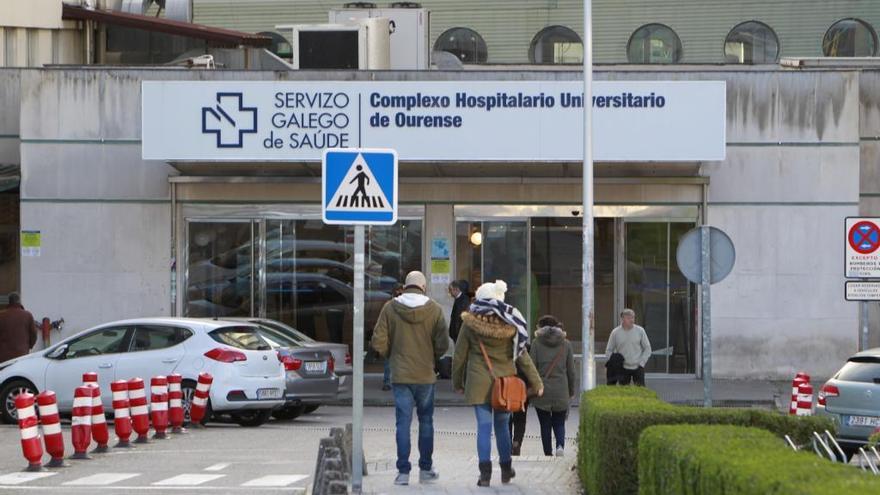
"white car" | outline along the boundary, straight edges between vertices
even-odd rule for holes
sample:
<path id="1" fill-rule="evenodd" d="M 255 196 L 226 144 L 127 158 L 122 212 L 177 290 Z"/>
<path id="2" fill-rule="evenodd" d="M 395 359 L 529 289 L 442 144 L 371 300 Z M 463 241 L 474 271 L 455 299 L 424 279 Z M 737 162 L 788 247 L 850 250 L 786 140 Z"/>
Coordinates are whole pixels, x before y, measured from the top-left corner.
<path id="1" fill-rule="evenodd" d="M 286 373 L 278 355 L 260 335 L 257 328 L 249 323 L 214 320 L 166 317 L 125 320 L 100 325 L 68 338 L 48 348 L 0 364 L 0 413 L 4 422 L 16 422 L 15 397 L 24 390 L 34 393 L 49 390 L 56 392 L 59 410 L 68 414 L 72 409 L 74 389 L 82 384 L 82 374 L 91 371 L 97 372 L 105 411 L 112 411 L 111 381 L 138 377 L 144 379 L 146 391 L 150 386 L 150 377 L 175 373 L 182 374 L 185 410 L 188 420 L 190 403 L 200 372 L 209 372 L 213 377 L 209 401 L 210 411 L 214 414 L 228 414 L 241 426 L 258 426 L 268 420 L 273 409 L 283 405 Z"/>

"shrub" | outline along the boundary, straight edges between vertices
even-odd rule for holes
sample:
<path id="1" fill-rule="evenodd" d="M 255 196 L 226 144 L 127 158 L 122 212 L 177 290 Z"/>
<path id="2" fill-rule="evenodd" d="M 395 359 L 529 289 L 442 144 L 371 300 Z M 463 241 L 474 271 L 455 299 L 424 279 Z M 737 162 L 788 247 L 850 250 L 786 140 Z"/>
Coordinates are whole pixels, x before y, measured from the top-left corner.
<path id="1" fill-rule="evenodd" d="M 808 443 L 812 431 L 835 430 L 833 423 L 828 418 L 787 416 L 770 411 L 747 409 L 704 408 L 675 406 L 659 400 L 654 392 L 640 387 L 609 387 L 605 386 L 586 393 L 582 397 L 580 412 L 578 464 L 580 476 L 585 490 L 592 495 L 636 494 L 638 490 L 637 456 L 639 435 L 649 426 L 664 424 L 720 424 L 759 427 L 780 436 L 788 434 L 798 443 Z"/>
<path id="2" fill-rule="evenodd" d="M 748 495 L 752 494 L 773 495 L 791 494 L 814 495 L 838 493 L 852 495 L 880 493 L 880 480 L 853 467 L 833 463 L 810 452 L 795 452 L 771 433 L 757 428 L 716 425 L 663 425 L 648 427 L 640 437 L 638 453 L 639 495 L 717 495 Z"/>

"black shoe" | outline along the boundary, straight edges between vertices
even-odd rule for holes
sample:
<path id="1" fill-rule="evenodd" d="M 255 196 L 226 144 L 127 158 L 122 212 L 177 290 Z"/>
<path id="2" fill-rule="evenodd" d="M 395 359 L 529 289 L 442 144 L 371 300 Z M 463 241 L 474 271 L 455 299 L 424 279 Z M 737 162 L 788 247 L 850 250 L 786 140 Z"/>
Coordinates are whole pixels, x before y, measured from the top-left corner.
<path id="1" fill-rule="evenodd" d="M 492 471 L 492 462 L 481 463 L 483 462 L 479 463 L 480 477 L 477 484 L 478 487 L 489 487 L 491 479 Z"/>
<path id="2" fill-rule="evenodd" d="M 512 456 L 520 456 L 521 454 L 521 443 L 517 442 L 513 442 L 512 445 Z"/>
<path id="3" fill-rule="evenodd" d="M 514 478 L 516 474 L 512 466 L 512 462 L 505 463 L 500 463 L 501 471 L 501 480 L 504 485 L 510 482 L 510 480 Z"/>
<path id="4" fill-rule="evenodd" d="M 382 391 L 389 391 L 391 390 L 391 386 L 387 384 L 383 384 L 382 389 Z"/>

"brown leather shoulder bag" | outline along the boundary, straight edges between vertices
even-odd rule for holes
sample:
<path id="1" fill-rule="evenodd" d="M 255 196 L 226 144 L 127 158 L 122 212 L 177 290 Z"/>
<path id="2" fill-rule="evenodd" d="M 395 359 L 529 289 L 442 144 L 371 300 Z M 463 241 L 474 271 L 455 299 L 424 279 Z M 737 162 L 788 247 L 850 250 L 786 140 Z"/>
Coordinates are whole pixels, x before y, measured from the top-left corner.
<path id="1" fill-rule="evenodd" d="M 491 405 L 493 409 L 497 411 L 514 412 L 520 412 L 525 410 L 525 405 L 527 398 L 527 388 L 525 382 L 515 375 L 503 377 L 496 377 L 492 365 L 482 341 L 478 342 L 488 368 L 494 379 L 491 396 Z"/>

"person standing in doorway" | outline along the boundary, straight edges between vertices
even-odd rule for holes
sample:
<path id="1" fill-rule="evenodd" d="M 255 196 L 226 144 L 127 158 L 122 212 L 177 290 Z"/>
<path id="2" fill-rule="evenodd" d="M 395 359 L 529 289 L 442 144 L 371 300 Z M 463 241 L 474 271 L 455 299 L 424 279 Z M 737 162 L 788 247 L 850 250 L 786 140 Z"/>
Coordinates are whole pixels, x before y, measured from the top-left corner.
<path id="1" fill-rule="evenodd" d="M 565 425 L 571 401 L 574 397 L 577 389 L 577 371 L 575 367 L 573 349 L 558 319 L 548 314 L 538 320 L 538 328 L 530 352 L 533 361 L 540 373 L 545 389 L 544 396 L 532 399 L 540 423 L 542 444 L 545 456 L 554 455 L 551 433 L 555 436 L 555 455 L 559 457 L 564 456 L 565 438 Z"/>
<path id="2" fill-rule="evenodd" d="M 509 432 L 510 412 L 493 410 L 491 398 L 494 378 L 516 375 L 516 364 L 520 365 L 527 378 L 528 383 L 538 396 L 543 395 L 543 384 L 526 349 L 529 339 L 525 321 L 520 311 L 504 302 L 507 284 L 500 280 L 493 283 L 482 284 L 476 292 L 476 300 L 462 316 L 463 321 L 453 359 L 453 388 L 458 393 L 464 393 L 467 403 L 474 406 L 477 425 L 477 447 L 480 475 L 477 486 L 489 488 L 492 474 L 491 451 L 491 439 L 494 426 L 502 483 L 509 483 L 516 475 L 512 465 L 512 446 Z"/>
<path id="3" fill-rule="evenodd" d="M 411 450 L 410 429 L 415 407 L 419 423 L 418 441 L 420 477 L 422 483 L 436 481 L 439 476 L 432 463 L 434 433 L 433 424 L 435 385 L 435 363 L 446 351 L 449 345 L 448 329 L 440 305 L 425 295 L 427 284 L 425 276 L 421 272 L 413 271 L 406 276 L 403 294 L 386 303 L 379 316 L 371 342 L 373 348 L 384 358 L 390 360 L 391 380 L 395 404 L 396 427 L 397 463 L 398 474 L 394 481 L 395 485 L 408 485 L 411 468 L 409 459 Z"/>
<path id="4" fill-rule="evenodd" d="M 449 294 L 453 299 L 453 306 L 449 322 L 449 334 L 453 341 L 457 341 L 459 332 L 462 322 L 461 315 L 467 310 L 470 303 L 468 296 L 466 294 L 461 280 L 451 281 L 448 287 Z"/>
<path id="5" fill-rule="evenodd" d="M 4 362 L 27 354 L 36 343 L 38 330 L 33 315 L 22 306 L 20 297 L 18 293 L 13 292 L 8 295 L 8 308 L 0 312 L 0 362 Z"/>
<path id="6" fill-rule="evenodd" d="M 623 367 L 620 381 L 620 385 L 628 385 L 631 381 L 638 386 L 645 386 L 645 365 L 650 358 L 652 351 L 651 346 L 644 328 L 635 324 L 635 314 L 633 310 L 626 308 L 620 314 L 621 324 L 612 331 L 605 352 L 608 357 L 617 352 L 623 356 Z"/>

